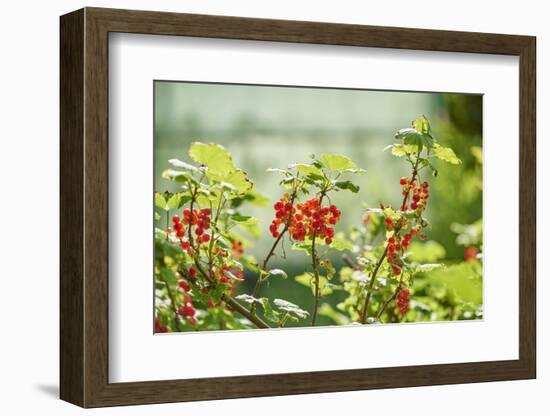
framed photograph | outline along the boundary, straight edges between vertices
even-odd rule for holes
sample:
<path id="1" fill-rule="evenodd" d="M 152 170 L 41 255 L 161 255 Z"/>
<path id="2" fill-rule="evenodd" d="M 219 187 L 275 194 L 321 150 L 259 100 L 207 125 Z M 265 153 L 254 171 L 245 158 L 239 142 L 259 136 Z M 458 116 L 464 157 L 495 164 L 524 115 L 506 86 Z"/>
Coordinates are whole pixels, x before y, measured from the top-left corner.
<path id="1" fill-rule="evenodd" d="M 61 16 L 61 305 L 61 399 L 85 407 L 92 407 L 526 379 L 536 375 L 535 37 L 91 8 Z"/>

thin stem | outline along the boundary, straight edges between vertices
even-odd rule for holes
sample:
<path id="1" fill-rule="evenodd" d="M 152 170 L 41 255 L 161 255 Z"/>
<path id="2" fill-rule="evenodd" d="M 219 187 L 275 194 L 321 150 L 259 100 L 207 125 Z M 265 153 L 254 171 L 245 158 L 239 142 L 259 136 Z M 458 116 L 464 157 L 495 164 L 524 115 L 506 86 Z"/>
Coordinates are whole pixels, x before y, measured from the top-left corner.
<path id="1" fill-rule="evenodd" d="M 169 214 L 170 210 L 167 210 L 165 211 L 166 215 L 166 240 L 169 240 L 169 234 L 168 230 L 169 226 Z"/>
<path id="2" fill-rule="evenodd" d="M 311 325 L 315 326 L 319 304 L 320 298 L 320 287 L 318 265 L 318 259 L 316 247 L 316 231 L 314 230 L 312 238 L 312 251 L 311 255 L 312 259 L 312 265 L 314 276 L 314 308 L 313 306 Z M 322 206 L 322 201 L 325 195 L 326 190 L 324 189 L 320 192 L 319 202 L 319 206 Z"/>
<path id="3" fill-rule="evenodd" d="M 274 242 L 263 262 L 261 270 L 257 279 L 253 290 L 251 294 L 252 297 L 256 298 L 258 294 L 262 284 L 266 279 L 262 276 L 262 271 L 267 271 L 267 267 L 269 262 L 271 258 L 274 254 L 277 247 L 284 235 L 288 230 L 290 222 L 290 216 L 285 222 L 284 227 Z M 291 205 L 294 206 L 294 202 L 296 198 L 297 194 L 297 190 L 295 187 L 291 196 L 290 201 Z M 255 312 L 256 304 L 252 303 L 250 310 L 251 312 Z"/>
<path id="4" fill-rule="evenodd" d="M 276 248 L 284 235 L 288 229 L 288 227 L 286 224 L 285 226 L 275 241 L 263 262 L 262 269 L 260 270 L 264 271 L 266 270 L 268 263 L 270 259 L 274 254 Z M 251 294 L 251 296 L 255 298 L 258 294 L 260 288 L 265 279 L 262 276 L 261 271 L 255 284 L 254 288 Z M 251 309 L 252 313 L 255 309 L 255 304 L 251 304 Z"/>
<path id="5" fill-rule="evenodd" d="M 360 267 L 356 264 L 354 263 L 350 257 L 345 254 L 341 256 L 341 257 L 344 263 L 346 263 L 346 265 L 354 270 L 360 270 Z"/>
<path id="6" fill-rule="evenodd" d="M 385 258 L 386 258 L 388 249 L 387 250 L 387 246 L 378 261 L 372 274 L 371 279 L 369 283 L 368 290 L 363 307 L 361 313 L 361 323 L 364 324 L 366 323 L 368 316 L 368 307 L 370 302 L 372 291 L 377 274 Z M 418 167 L 420 159 L 420 150 L 417 154 L 416 160 L 413 167 L 413 171 L 411 179 L 411 185 L 415 180 L 418 173 Z M 407 203 L 410 193 L 410 189 L 404 197 L 401 206 L 401 210 L 404 210 L 404 208 Z M 399 224 L 395 229 L 395 233 L 398 233 L 401 227 Z"/>
<path id="7" fill-rule="evenodd" d="M 396 297 L 402 286 L 403 275 L 403 271 L 400 276 L 400 279 L 398 284 L 396 288 L 391 297 L 386 300 L 386 301 L 381 307 L 376 316 L 377 320 L 380 320 L 381 317 L 384 312 L 389 305 Z"/>
<path id="8" fill-rule="evenodd" d="M 166 289 L 170 300 L 172 311 L 173 309 L 175 325 L 178 332 L 182 332 L 182 330 L 179 319 L 179 315 L 175 302 L 173 293 L 170 288 L 168 283 L 164 278 L 162 279 L 165 284 Z"/>

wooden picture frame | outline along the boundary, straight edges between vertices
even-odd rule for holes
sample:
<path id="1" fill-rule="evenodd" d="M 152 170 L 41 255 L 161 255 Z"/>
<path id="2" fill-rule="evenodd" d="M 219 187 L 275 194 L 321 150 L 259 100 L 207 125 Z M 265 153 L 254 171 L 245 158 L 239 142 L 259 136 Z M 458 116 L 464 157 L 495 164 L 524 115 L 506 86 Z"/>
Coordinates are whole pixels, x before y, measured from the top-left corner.
<path id="1" fill-rule="evenodd" d="M 86 8 L 62 16 L 60 21 L 61 109 L 61 157 L 60 330 L 60 395 L 62 399 L 83 407 L 92 407 L 345 391 L 369 389 L 526 379 L 536 378 L 536 217 L 535 64 L 536 42 L 535 37 L 322 23 L 92 8 Z M 519 56 L 520 181 L 519 326 L 519 359 L 515 360 L 348 370 L 126 383 L 109 383 L 108 374 L 108 118 L 108 35 L 113 32 L 319 44 L 490 54 Z"/>

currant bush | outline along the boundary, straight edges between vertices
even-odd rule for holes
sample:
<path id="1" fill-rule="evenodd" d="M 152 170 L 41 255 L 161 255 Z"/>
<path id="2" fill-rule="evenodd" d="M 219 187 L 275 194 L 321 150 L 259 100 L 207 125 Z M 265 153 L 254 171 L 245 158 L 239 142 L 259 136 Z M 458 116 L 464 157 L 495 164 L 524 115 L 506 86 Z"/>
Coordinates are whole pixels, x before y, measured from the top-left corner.
<path id="1" fill-rule="evenodd" d="M 171 168 L 164 171 L 163 176 L 177 192 L 155 193 L 155 206 L 165 217 L 156 212 L 155 251 L 155 280 L 156 312 L 153 331 L 160 333 L 197 330 L 283 327 L 291 323 L 316 326 L 318 316 L 323 315 L 339 323 L 367 323 L 406 320 L 415 303 L 416 290 L 413 284 L 416 275 L 441 266 L 436 264 L 421 264 L 410 260 L 413 245 L 425 239 L 429 223 L 425 216 L 430 196 L 430 188 L 426 172 L 437 175 L 435 160 L 456 164 L 461 163 L 452 150 L 439 145 L 433 136 L 428 120 L 423 116 L 413 121 L 412 127 L 400 130 L 396 134 L 397 142 L 387 147 L 393 155 L 403 159 L 411 167 L 410 174 L 399 179 L 400 192 L 398 204 L 365 209 L 356 228 L 348 237 L 341 229 L 342 212 L 339 207 L 339 192 L 357 193 L 360 187 L 353 181 L 366 172 L 345 155 L 335 154 L 312 155 L 307 162 L 290 164 L 286 169 L 272 168 L 268 170 L 280 175 L 281 196 L 273 205 L 273 219 L 267 228 L 271 235 L 270 248 L 261 261 L 248 254 L 246 248 L 262 233 L 258 220 L 246 214 L 250 205 L 265 206 L 267 198 L 259 193 L 246 173 L 234 165 L 231 155 L 223 146 L 198 142 L 191 144 L 188 154 L 192 164 L 175 158 L 169 161 Z M 307 256 L 302 274 L 294 277 L 295 281 L 310 288 L 313 306 L 307 310 L 285 299 L 271 298 L 267 289 L 270 279 L 287 278 L 287 271 L 270 267 L 271 260 L 283 253 L 285 243 Z M 321 304 L 322 299 L 335 291 L 346 294 L 335 310 L 330 304 Z M 347 265 L 337 271 L 331 259 L 336 251 L 344 252 L 342 259 Z M 477 262 L 478 252 L 467 248 L 465 257 Z M 338 275 L 339 284 L 331 282 Z"/>

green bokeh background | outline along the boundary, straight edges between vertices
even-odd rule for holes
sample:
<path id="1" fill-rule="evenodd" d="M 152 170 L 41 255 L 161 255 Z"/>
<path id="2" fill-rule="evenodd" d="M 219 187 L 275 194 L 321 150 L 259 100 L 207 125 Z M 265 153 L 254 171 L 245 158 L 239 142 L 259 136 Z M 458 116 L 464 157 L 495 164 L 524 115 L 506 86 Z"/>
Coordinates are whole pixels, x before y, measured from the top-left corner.
<path id="1" fill-rule="evenodd" d="M 268 167 L 285 168 L 288 164 L 308 161 L 310 154 L 341 153 L 351 158 L 368 173 L 353 180 L 361 187 L 359 194 L 340 192 L 332 200 L 344 213 L 335 231 L 347 231 L 354 225 L 358 225 L 365 205 L 377 207 L 380 202 L 398 205 L 400 198 L 399 178 L 410 173 L 406 162 L 382 150 L 394 141 L 393 136 L 398 129 L 409 126 L 413 119 L 424 113 L 431 122 L 433 134 L 443 146 L 452 147 L 463 163 L 459 166 L 440 164 L 437 178 L 426 177 L 431 183 L 430 202 L 426 215 L 432 224 L 427 237 L 442 244 L 447 252 L 446 261 L 462 260 L 465 248 L 456 244 L 456 235 L 449 230 L 452 223 L 468 224 L 482 218 L 482 168 L 480 154 L 482 143 L 482 95 L 382 91 L 173 82 L 157 81 L 155 85 L 155 124 L 154 129 L 155 191 L 177 190 L 177 186 L 161 178 L 162 171 L 169 168 L 168 159 L 177 158 L 190 162 L 187 151 L 192 141 L 214 142 L 223 145 L 232 153 L 236 165 L 244 169 L 253 180 L 258 191 L 270 198 L 271 202 L 267 208 L 248 207 L 245 214 L 258 217 L 263 234 L 259 240 L 248 239 L 246 252 L 262 260 L 273 242 L 268 227 L 273 215 L 272 205 L 282 194 L 277 174 L 265 172 Z M 287 242 L 286 259 L 282 258 L 282 252 L 270 262 L 270 266 L 283 268 L 291 278 L 283 281 L 273 279 L 268 289 L 270 298 L 282 297 L 309 310 L 313 300 L 309 289 L 293 281 L 292 277 L 309 269 L 309 260 L 303 252 L 291 251 Z M 254 281 L 254 276 L 248 276 L 240 291 L 249 293 Z M 329 254 L 337 267 L 342 264 L 336 252 Z M 321 318 L 320 324 L 331 323 L 327 318 Z M 340 301 L 336 292 L 330 302 Z"/>

